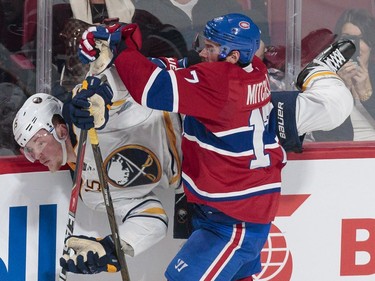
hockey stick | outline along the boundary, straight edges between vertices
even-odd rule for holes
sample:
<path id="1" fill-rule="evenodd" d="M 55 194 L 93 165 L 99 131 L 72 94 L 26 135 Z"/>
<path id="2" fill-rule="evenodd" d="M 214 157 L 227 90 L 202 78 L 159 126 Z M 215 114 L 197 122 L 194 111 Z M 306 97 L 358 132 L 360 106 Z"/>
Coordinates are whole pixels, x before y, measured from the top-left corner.
<path id="1" fill-rule="evenodd" d="M 108 182 L 105 178 L 103 162 L 97 134 L 95 128 L 91 128 L 88 133 L 92 148 L 100 183 L 106 209 L 111 230 L 116 252 L 121 268 L 121 275 L 123 281 L 130 281 L 129 274 L 125 258 L 124 252 L 121 246 L 120 238 L 117 223 L 116 224 L 114 209 L 112 199 L 109 190 Z"/>
<path id="2" fill-rule="evenodd" d="M 81 179 L 84 161 L 85 147 L 86 149 L 87 131 L 85 130 L 81 130 L 79 140 L 77 155 L 76 165 L 73 178 L 73 185 L 70 198 L 69 209 L 68 222 L 66 226 L 65 239 L 69 236 L 73 234 L 75 218 L 77 208 L 78 200 L 79 193 L 81 185 Z M 62 267 L 59 276 L 59 281 L 67 281 L 67 271 Z M 63 255 L 69 255 L 69 251 L 67 247 L 64 242 Z"/>

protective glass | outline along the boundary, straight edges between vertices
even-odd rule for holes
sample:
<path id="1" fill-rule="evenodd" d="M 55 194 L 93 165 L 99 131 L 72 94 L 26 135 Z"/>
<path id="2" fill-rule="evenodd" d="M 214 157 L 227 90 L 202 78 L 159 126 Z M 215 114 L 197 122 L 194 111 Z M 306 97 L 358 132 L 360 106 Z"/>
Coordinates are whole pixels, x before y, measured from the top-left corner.
<path id="1" fill-rule="evenodd" d="M 44 130 L 41 130 L 33 136 L 33 137 L 24 147 L 20 149 L 22 154 L 31 162 L 33 163 L 37 160 L 39 159 L 40 154 L 41 154 L 48 143 L 49 137 L 53 133 L 47 131 L 43 129 Z"/>

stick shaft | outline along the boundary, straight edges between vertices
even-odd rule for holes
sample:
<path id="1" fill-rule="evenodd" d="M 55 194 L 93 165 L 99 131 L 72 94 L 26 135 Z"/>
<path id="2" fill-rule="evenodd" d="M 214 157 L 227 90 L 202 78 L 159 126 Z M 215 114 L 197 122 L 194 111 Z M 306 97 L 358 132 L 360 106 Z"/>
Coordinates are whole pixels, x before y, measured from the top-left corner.
<path id="1" fill-rule="evenodd" d="M 82 172 L 84 164 L 84 157 L 86 145 L 87 137 L 87 130 L 81 130 L 79 139 L 77 155 L 76 165 L 73 177 L 73 183 L 70 200 L 69 207 L 68 222 L 66 226 L 65 235 L 65 239 L 69 236 L 73 234 L 76 213 L 78 201 L 79 193 L 81 185 L 82 176 Z M 59 276 L 59 281 L 67 281 L 67 273 L 65 269 L 61 268 Z M 70 253 L 64 242 L 63 256 Z"/>
<path id="2" fill-rule="evenodd" d="M 100 148 L 97 134 L 95 128 L 91 128 L 88 132 L 93 151 L 93 153 L 97 169 L 102 192 L 105 205 L 111 230 L 117 256 L 119 260 L 121 267 L 121 275 L 123 281 L 130 281 L 130 279 L 126 261 L 125 258 L 124 251 L 122 250 L 118 228 L 115 218 L 115 214 L 112 200 L 109 189 L 108 183 L 105 176 L 104 170 L 104 166 Z"/>

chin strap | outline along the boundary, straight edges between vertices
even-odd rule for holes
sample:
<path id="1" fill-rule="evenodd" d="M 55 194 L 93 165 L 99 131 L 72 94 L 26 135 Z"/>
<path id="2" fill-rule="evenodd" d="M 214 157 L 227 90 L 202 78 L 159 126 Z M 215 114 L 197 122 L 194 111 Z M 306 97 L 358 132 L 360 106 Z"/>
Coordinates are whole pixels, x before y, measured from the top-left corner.
<path id="1" fill-rule="evenodd" d="M 53 130 L 53 133 L 52 133 L 55 139 L 61 144 L 62 152 L 62 162 L 61 166 L 64 166 L 66 164 L 67 160 L 67 152 L 66 145 L 65 140 L 66 142 L 67 137 L 66 137 L 62 139 L 60 139 L 57 135 L 56 130 Z"/>

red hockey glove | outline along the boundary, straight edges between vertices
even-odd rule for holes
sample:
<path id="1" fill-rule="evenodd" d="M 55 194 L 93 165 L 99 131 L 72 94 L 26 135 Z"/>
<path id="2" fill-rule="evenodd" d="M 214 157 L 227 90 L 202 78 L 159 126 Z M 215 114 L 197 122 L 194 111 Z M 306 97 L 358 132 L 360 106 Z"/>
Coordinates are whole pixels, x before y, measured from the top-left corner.
<path id="1" fill-rule="evenodd" d="M 101 40 L 106 42 L 110 49 L 114 58 L 123 50 L 127 48 L 133 48 L 139 50 L 142 44 L 142 39 L 140 30 L 137 24 L 133 24 L 121 25 L 117 23 L 107 26 L 94 26 L 89 28 L 83 33 L 82 38 L 80 42 L 79 49 L 79 57 L 82 63 L 87 64 L 93 62 L 100 57 L 100 50 L 97 46 L 97 40 Z"/>
<path id="2" fill-rule="evenodd" d="M 79 45 L 79 57 L 83 64 L 87 64 L 94 61 L 98 58 L 100 54 L 100 50 L 98 49 L 96 44 L 96 40 L 101 40 L 107 42 L 112 52 L 116 49 L 117 44 L 121 41 L 121 35 L 120 24 L 117 23 L 110 26 L 94 26 L 90 27 L 82 34 L 82 38 Z"/>

